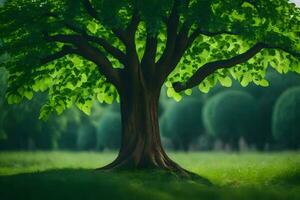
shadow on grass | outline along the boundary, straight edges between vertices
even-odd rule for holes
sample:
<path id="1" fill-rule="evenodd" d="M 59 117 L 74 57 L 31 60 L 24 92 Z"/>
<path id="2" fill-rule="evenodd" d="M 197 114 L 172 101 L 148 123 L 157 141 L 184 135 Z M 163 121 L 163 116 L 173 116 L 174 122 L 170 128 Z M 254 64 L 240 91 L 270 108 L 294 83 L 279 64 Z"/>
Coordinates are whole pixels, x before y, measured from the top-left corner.
<path id="1" fill-rule="evenodd" d="M 172 197 L 179 195 L 180 199 L 184 199 L 181 189 L 182 185 L 192 185 L 197 183 L 181 179 L 168 173 L 153 171 L 138 171 L 105 172 L 90 170 L 62 169 L 64 170 L 54 170 L 42 172 L 25 174 L 21 174 L 9 176 L 0 176 L 0 199 L 28 199 L 33 200 L 37 199 L 41 200 L 52 199 L 82 199 L 86 200 L 91 199 L 129 199 L 146 199 L 172 199 Z M 207 186 L 198 184 L 198 187 L 207 188 Z"/>
<path id="2" fill-rule="evenodd" d="M 290 171 L 284 173 L 277 177 L 273 179 L 273 184 L 278 184 L 288 186 L 296 186 L 300 187 L 300 166 Z M 300 195 L 300 192 L 299 193 Z"/>
<path id="3" fill-rule="evenodd" d="M 177 177 L 166 173 L 154 171 L 140 171 L 102 172 L 91 170 L 62 169 L 64 170 L 56 170 L 34 173 L 13 175 L 11 176 L 0 176 L 0 199 L 5 200 L 43 200 L 52 199 L 58 200 L 62 199 L 67 200 L 88 200 L 101 199 L 108 200 L 112 199 L 125 200 L 151 200 L 156 200 L 179 199 L 186 200 L 193 199 L 201 200 L 250 199 L 265 199 L 279 199 L 299 199 L 300 193 L 298 191 L 274 188 L 223 188 L 211 187 L 184 179 L 180 179 Z"/>

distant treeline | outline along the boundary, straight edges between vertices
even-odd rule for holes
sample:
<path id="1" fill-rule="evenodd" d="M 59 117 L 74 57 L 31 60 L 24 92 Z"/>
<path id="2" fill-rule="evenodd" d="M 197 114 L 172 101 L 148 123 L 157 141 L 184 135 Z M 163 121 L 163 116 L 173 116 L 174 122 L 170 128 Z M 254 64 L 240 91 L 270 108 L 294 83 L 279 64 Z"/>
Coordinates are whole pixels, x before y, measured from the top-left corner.
<path id="1" fill-rule="evenodd" d="M 269 71 L 266 79 L 270 82 L 270 86 L 264 88 L 251 85 L 247 87 L 242 87 L 236 84 L 229 88 L 218 86 L 205 95 L 196 88 L 191 95 L 178 102 L 168 98 L 163 89 L 160 104 L 160 124 L 163 143 L 168 148 L 176 150 L 272 150 L 300 149 L 300 76 L 295 74 L 280 75 L 275 72 Z M 38 120 L 40 108 L 47 97 L 43 94 L 35 95 L 33 100 L 17 105 L 8 105 L 4 99 L 7 82 L 7 75 L 4 70 L 0 70 L 0 150 L 50 150 L 54 149 L 71 150 L 111 150 L 118 149 L 120 145 L 121 122 L 118 104 L 104 105 L 95 102 L 91 116 L 87 116 L 74 107 L 59 116 L 53 115 L 46 122 Z"/>

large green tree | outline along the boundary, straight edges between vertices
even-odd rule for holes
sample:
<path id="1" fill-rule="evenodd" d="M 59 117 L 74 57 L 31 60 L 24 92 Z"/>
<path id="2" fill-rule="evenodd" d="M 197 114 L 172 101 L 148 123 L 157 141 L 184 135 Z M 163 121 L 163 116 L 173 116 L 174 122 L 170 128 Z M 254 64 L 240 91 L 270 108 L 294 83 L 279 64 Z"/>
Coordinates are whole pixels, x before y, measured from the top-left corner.
<path id="1" fill-rule="evenodd" d="M 41 109 L 41 118 L 46 118 L 52 110 L 60 113 L 74 103 L 86 113 L 90 112 L 93 98 L 109 104 L 115 99 L 121 103 L 122 137 L 120 152 L 115 161 L 108 165 L 103 169 L 115 169 L 127 167 L 138 168 L 155 167 L 178 171 L 185 171 L 167 156 L 161 145 L 159 130 L 157 108 L 161 87 L 166 83 L 168 95 L 178 101 L 182 96 L 181 90 L 188 94 L 194 86 L 199 86 L 200 90 L 206 92 L 218 82 L 225 86 L 230 86 L 232 78 L 238 80 L 244 87 L 251 81 L 262 86 L 267 86 L 268 82 L 264 78 L 267 66 L 271 66 L 281 73 L 292 71 L 300 72 L 299 58 L 300 42 L 299 32 L 300 18 L 299 8 L 286 0 L 46 0 L 7 0 L 1 8 L 0 15 L 0 37 L 3 42 L 0 53 L 9 55 L 9 59 L 3 64 L 10 73 L 7 95 L 9 103 L 17 103 L 24 98 L 31 99 L 34 92 L 48 91 L 49 99 Z"/>

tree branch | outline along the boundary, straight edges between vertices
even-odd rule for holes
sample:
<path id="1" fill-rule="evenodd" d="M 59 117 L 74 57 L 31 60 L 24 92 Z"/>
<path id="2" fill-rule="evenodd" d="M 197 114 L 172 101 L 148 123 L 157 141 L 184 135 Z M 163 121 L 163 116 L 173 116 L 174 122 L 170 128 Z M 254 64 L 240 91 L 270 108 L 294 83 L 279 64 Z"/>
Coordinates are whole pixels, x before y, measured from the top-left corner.
<path id="1" fill-rule="evenodd" d="M 125 44 L 126 50 L 127 65 L 125 67 L 126 74 L 132 79 L 136 80 L 140 79 L 144 85 L 144 75 L 142 71 L 141 66 L 136 48 L 135 37 L 138 26 L 140 22 L 140 16 L 138 12 L 139 11 L 135 9 L 132 15 L 131 20 L 128 26 L 124 29 L 114 29 L 113 31 L 121 40 Z"/>
<path id="2" fill-rule="evenodd" d="M 91 0 L 82 0 L 83 5 L 88 14 L 93 18 L 99 21 L 98 13 L 97 12 L 94 8 L 90 1 Z M 113 30 L 112 28 L 113 33 L 125 44 L 129 41 L 128 40 L 126 32 L 123 30 L 118 28 L 114 28 Z"/>
<path id="3" fill-rule="evenodd" d="M 210 62 L 205 64 L 198 69 L 195 73 L 186 83 L 182 83 L 178 82 L 174 83 L 173 86 L 176 92 L 180 92 L 187 89 L 192 88 L 197 85 L 201 83 L 205 78 L 219 69 L 230 68 L 238 64 L 240 64 L 246 62 L 253 57 L 263 49 L 265 48 L 272 49 L 274 48 L 282 50 L 287 52 L 296 57 L 300 57 L 300 53 L 296 52 L 293 52 L 287 49 L 281 47 L 273 46 L 259 42 L 252 47 L 250 49 L 243 53 L 228 59 Z"/>
<path id="4" fill-rule="evenodd" d="M 78 27 L 74 24 L 61 18 L 58 14 L 50 12 L 45 13 L 45 16 L 48 17 L 52 17 L 62 22 L 65 26 L 67 28 L 77 33 L 82 35 L 86 35 L 87 34 L 86 31 Z"/>
<path id="5" fill-rule="evenodd" d="M 193 33 L 190 37 L 188 36 L 191 25 L 185 22 L 182 27 L 179 33 L 176 38 L 175 45 L 175 49 L 171 56 L 171 59 L 167 62 L 166 66 L 160 66 L 160 67 L 163 71 L 164 72 L 160 72 L 161 79 L 160 82 L 161 85 L 168 76 L 175 68 L 184 54 L 185 52 L 191 45 L 196 38 L 196 34 L 194 38 L 193 37 Z"/>
<path id="6" fill-rule="evenodd" d="M 83 5 L 88 14 L 93 18 L 97 20 L 98 20 L 98 16 L 97 12 L 93 7 L 90 1 L 91 0 L 82 0 Z"/>
<path id="7" fill-rule="evenodd" d="M 211 36 L 211 37 L 223 34 L 228 34 L 235 35 L 237 34 L 227 31 L 225 31 L 211 32 L 199 29 L 197 29 L 190 34 L 190 36 L 189 37 L 189 32 L 191 25 L 186 22 L 183 25 L 181 30 L 176 39 L 175 46 L 176 51 L 174 51 L 171 57 L 170 62 L 165 65 L 167 66 L 160 66 L 160 68 L 164 69 L 165 67 L 165 71 L 163 73 L 161 81 L 164 81 L 167 77 L 175 68 L 180 61 L 185 52 L 188 48 L 192 46 L 193 43 L 200 34 L 206 35 L 207 36 Z"/>
<path id="8" fill-rule="evenodd" d="M 212 37 L 224 34 L 233 35 L 238 35 L 238 34 L 233 32 L 224 30 L 225 31 L 209 32 L 211 31 L 202 30 L 199 28 L 197 29 L 189 36 L 187 44 L 187 48 L 188 46 L 189 48 L 199 35 L 203 35 L 207 36 Z"/>
<path id="9" fill-rule="evenodd" d="M 141 19 L 140 20 L 140 16 L 137 10 L 136 9 L 133 13 L 131 21 L 128 26 L 127 29 L 127 33 L 128 31 L 129 35 L 135 35 L 136 32 Z"/>
<path id="10" fill-rule="evenodd" d="M 112 53 L 120 58 L 119 60 L 124 64 L 126 68 L 128 68 L 131 73 L 131 75 L 136 74 L 137 74 L 141 75 L 140 64 L 139 62 L 135 44 L 135 35 L 138 25 L 140 21 L 140 18 L 137 11 L 136 10 L 133 14 L 131 21 L 127 28 L 128 29 L 118 28 L 112 28 L 112 32 L 120 39 L 125 46 L 126 48 L 126 54 L 125 56 L 121 56 L 121 52 L 112 49 L 112 47 L 107 44 L 103 44 L 104 41 L 97 41 L 102 43 L 103 47 L 110 51 Z M 90 1 L 91 0 L 82 0 L 84 6 L 86 10 L 89 15 L 97 20 L 99 20 L 97 12 L 93 7 L 93 6 Z M 130 66 L 132 67 L 127 67 Z"/>
<path id="11" fill-rule="evenodd" d="M 98 49 L 92 46 L 88 43 L 88 41 L 81 37 L 76 35 L 62 35 L 60 34 L 52 36 L 45 34 L 45 38 L 49 41 L 59 42 L 72 44 L 78 48 L 77 54 L 95 63 L 99 68 L 99 69 L 107 79 L 117 87 L 120 85 L 120 74 L 118 70 L 113 68 L 113 67 L 111 63 L 106 56 L 101 53 Z"/>
<path id="12" fill-rule="evenodd" d="M 66 25 L 65 26 L 76 33 L 80 34 L 81 35 L 76 35 L 77 38 L 80 39 L 79 37 L 85 38 L 87 40 L 91 42 L 94 42 L 101 46 L 110 54 L 118 60 L 124 65 L 126 65 L 126 55 L 120 50 L 112 45 L 106 40 L 103 38 L 97 36 L 93 36 L 89 35 L 86 31 L 69 22 L 66 21 L 62 22 Z M 59 16 L 53 13 L 47 13 L 47 16 L 53 17 L 59 19 Z M 72 37 L 75 37 L 73 34 Z"/>
<path id="13" fill-rule="evenodd" d="M 175 46 L 176 51 L 174 51 L 171 57 L 170 62 L 167 63 L 166 66 L 161 66 L 159 67 L 166 70 L 162 73 L 161 83 L 162 82 L 167 78 L 167 77 L 176 67 L 187 49 L 192 46 L 193 43 L 197 38 L 200 34 L 206 35 L 211 37 L 223 34 L 237 35 L 238 34 L 232 32 L 226 31 L 211 32 L 198 29 L 194 30 L 189 36 L 189 32 L 192 25 L 185 22 L 182 27 L 176 39 Z"/>
<path id="14" fill-rule="evenodd" d="M 73 46 L 65 45 L 62 49 L 62 50 L 53 54 L 48 56 L 41 59 L 39 64 L 42 65 L 44 65 L 50 62 L 61 58 L 69 54 L 73 54 L 77 53 L 77 50 L 72 47 Z"/>
<path id="15" fill-rule="evenodd" d="M 175 46 L 177 35 L 178 28 L 179 24 L 179 17 L 177 9 L 178 3 L 177 1 L 174 1 L 174 4 L 168 20 L 167 23 L 167 38 L 165 50 L 160 58 L 157 63 L 158 67 L 161 68 L 165 65 L 166 65 L 167 61 L 171 59 Z"/>
<path id="16" fill-rule="evenodd" d="M 124 65 L 128 64 L 127 63 L 126 56 L 122 51 L 117 48 L 113 46 L 103 38 L 89 35 L 54 35 L 56 36 L 51 36 L 51 39 L 61 42 L 66 43 L 73 43 L 77 41 L 75 40 L 85 40 L 96 43 L 103 47 L 106 51 L 118 60 Z"/>
<path id="17" fill-rule="evenodd" d="M 203 35 L 207 36 L 212 37 L 224 34 L 233 35 L 239 35 L 236 33 L 232 33 L 234 32 L 223 30 L 225 31 L 220 31 L 212 32 L 204 30 L 199 29 L 195 31 L 197 32 L 195 33 L 199 32 L 197 33 Z"/>
<path id="18" fill-rule="evenodd" d="M 124 65 L 128 64 L 127 63 L 126 55 L 120 50 L 112 45 L 106 40 L 100 37 L 91 36 L 89 35 L 85 35 L 87 36 L 82 36 L 89 41 L 94 42 L 98 44 L 103 47 L 106 51 L 118 60 Z"/>
<path id="19" fill-rule="evenodd" d="M 155 72 L 155 61 L 157 50 L 157 43 L 158 43 L 157 39 L 157 35 L 153 35 L 148 33 L 147 35 L 145 51 L 143 57 L 141 61 L 141 65 L 143 68 L 145 72 L 144 74 L 149 77 L 151 77 Z"/>

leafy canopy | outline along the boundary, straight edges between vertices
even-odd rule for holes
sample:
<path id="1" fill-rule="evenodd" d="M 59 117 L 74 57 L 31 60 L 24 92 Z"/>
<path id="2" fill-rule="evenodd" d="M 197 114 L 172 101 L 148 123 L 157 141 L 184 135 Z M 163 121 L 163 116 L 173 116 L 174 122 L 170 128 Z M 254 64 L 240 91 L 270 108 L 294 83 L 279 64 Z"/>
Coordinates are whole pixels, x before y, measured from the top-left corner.
<path id="1" fill-rule="evenodd" d="M 41 113 L 41 118 L 47 118 L 50 112 L 55 111 L 59 114 L 74 103 L 84 112 L 89 114 L 94 99 L 107 103 L 112 103 L 115 99 L 119 99 L 117 89 L 120 84 L 117 75 L 135 64 L 131 60 L 132 52 L 136 53 L 138 66 L 149 80 L 158 77 L 168 86 L 167 95 L 180 101 L 182 94 L 178 92 L 185 90 L 187 94 L 191 93 L 190 88 L 198 85 L 201 91 L 207 92 L 219 81 L 223 86 L 230 87 L 233 79 L 238 80 L 245 87 L 251 82 L 265 87 L 269 84 L 264 78 L 268 65 L 274 68 L 280 73 L 286 73 L 291 70 L 300 73 L 299 51 L 300 47 L 300 9 L 286 0 L 29 0 L 7 0 L 0 9 L 0 32 L 1 44 L 0 49 L 1 63 L 9 72 L 9 86 L 7 92 L 8 103 L 18 103 L 25 98 L 30 100 L 35 92 L 48 92 L 48 100 L 42 108 Z M 133 42 L 129 43 L 123 30 L 128 30 L 128 35 L 133 36 Z"/>

